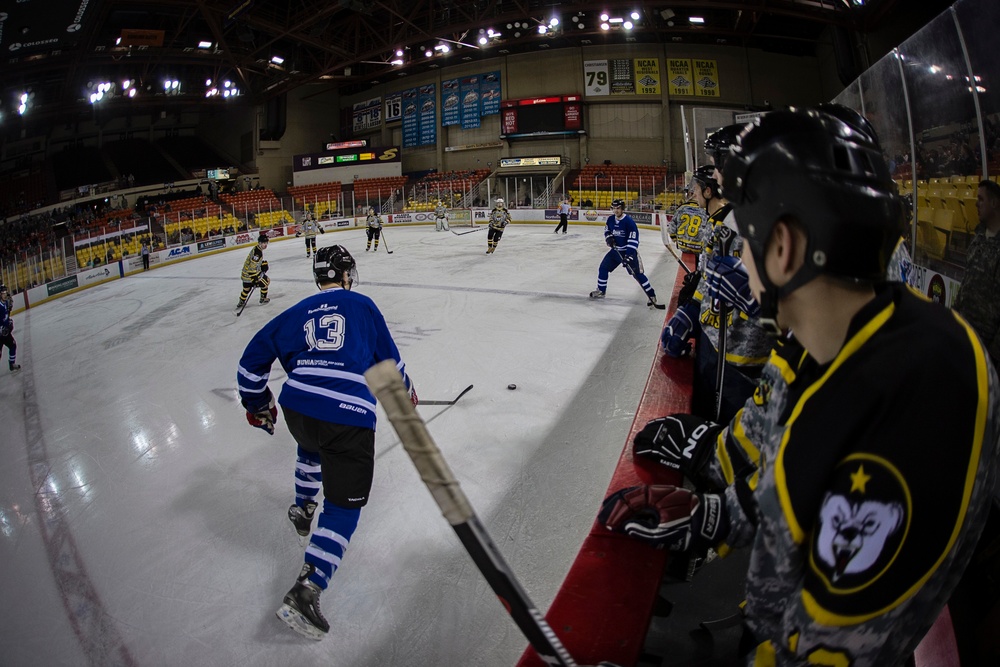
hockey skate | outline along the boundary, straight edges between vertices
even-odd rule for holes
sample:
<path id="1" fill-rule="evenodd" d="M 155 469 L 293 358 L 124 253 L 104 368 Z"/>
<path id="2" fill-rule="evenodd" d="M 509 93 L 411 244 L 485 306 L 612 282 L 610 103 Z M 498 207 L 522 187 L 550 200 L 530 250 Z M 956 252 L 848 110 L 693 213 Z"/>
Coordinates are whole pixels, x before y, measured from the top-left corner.
<path id="1" fill-rule="evenodd" d="M 9 367 L 11 373 L 16 373 L 20 371 L 21 369 L 21 365 L 17 364 L 10 364 Z"/>
<path id="2" fill-rule="evenodd" d="M 260 305 L 266 304 L 270 302 L 270 299 L 267 297 L 261 297 L 259 301 Z"/>
<path id="3" fill-rule="evenodd" d="M 601 290 L 593 290 L 588 296 L 592 299 L 604 298 L 605 296 L 605 292 Z"/>
<path id="4" fill-rule="evenodd" d="M 329 630 L 329 624 L 323 616 L 320 607 L 319 601 L 321 590 L 307 578 L 314 570 L 313 564 L 305 563 L 296 582 L 283 599 L 283 603 L 276 612 L 277 617 L 287 624 L 291 629 L 308 638 L 318 640 L 325 638 Z"/>
<path id="5" fill-rule="evenodd" d="M 234 312 L 237 316 L 241 313 L 245 306 L 246 302 L 245 300 L 239 300 L 234 310 Z"/>
<path id="6" fill-rule="evenodd" d="M 289 507 L 287 516 L 294 526 L 299 538 L 300 546 L 306 546 L 309 541 L 310 531 L 313 518 L 317 505 L 316 503 L 308 502 L 303 508 L 294 503 Z"/>
<path id="7" fill-rule="evenodd" d="M 665 304 L 659 304 L 655 296 L 650 296 L 652 297 L 648 297 L 648 301 L 647 305 L 650 309 L 654 309 L 665 310 L 666 306 Z"/>

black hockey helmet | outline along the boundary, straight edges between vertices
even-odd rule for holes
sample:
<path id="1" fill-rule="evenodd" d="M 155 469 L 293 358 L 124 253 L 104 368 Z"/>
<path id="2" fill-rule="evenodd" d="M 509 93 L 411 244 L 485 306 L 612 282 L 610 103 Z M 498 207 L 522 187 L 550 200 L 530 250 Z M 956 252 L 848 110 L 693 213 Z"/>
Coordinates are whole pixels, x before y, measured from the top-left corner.
<path id="1" fill-rule="evenodd" d="M 258 237 L 257 242 L 259 244 L 266 244 L 269 242 L 269 238 L 266 233 L 262 232 L 261 232 Z"/>
<path id="2" fill-rule="evenodd" d="M 8 292 L 8 288 L 4 283 L 0 283 L 0 295 L 9 293 Z"/>
<path id="3" fill-rule="evenodd" d="M 711 188 L 713 197 L 721 197 L 721 187 L 714 177 L 715 165 L 703 165 L 696 168 L 693 174 L 689 187 L 692 191 L 696 187 L 702 189 L 706 188 Z"/>
<path id="4" fill-rule="evenodd" d="M 765 290 L 762 302 L 761 321 L 775 318 L 778 300 L 822 273 L 851 281 L 882 281 L 891 255 L 900 235 L 901 205 L 887 165 L 878 145 L 869 137 L 839 119 L 822 111 L 794 109 L 770 112 L 750 125 L 740 136 L 727 161 L 723 181 L 723 194 L 734 207 L 737 226 L 753 255 Z M 777 220 L 795 220 L 807 234 L 806 262 L 789 283 L 778 289 L 767 277 L 763 262 L 767 242 Z"/>
<path id="5" fill-rule="evenodd" d="M 622 208 L 624 211 L 625 204 L 624 200 L 620 198 L 617 198 L 611 201 L 611 209 L 618 208 Z"/>
<path id="6" fill-rule="evenodd" d="M 342 285 L 347 288 L 357 281 L 356 261 L 346 248 L 342 244 L 319 248 L 315 253 L 313 265 L 314 277 L 318 286 L 322 289 L 324 283 L 342 283 L 343 272 L 349 273 L 348 284 Z"/>
<path id="7" fill-rule="evenodd" d="M 879 139 L 874 127 L 868 119 L 859 112 L 852 108 L 842 104 L 836 103 L 823 103 L 814 107 L 818 110 L 833 116 L 850 126 L 854 130 L 866 135 L 872 143 L 879 145 Z"/>
<path id="8" fill-rule="evenodd" d="M 732 124 L 724 127 L 711 134 L 704 142 L 704 148 L 706 152 L 712 159 L 714 163 L 714 167 L 723 172 L 724 163 L 730 152 L 730 147 L 734 145 L 740 133 L 746 126 L 745 124 Z"/>

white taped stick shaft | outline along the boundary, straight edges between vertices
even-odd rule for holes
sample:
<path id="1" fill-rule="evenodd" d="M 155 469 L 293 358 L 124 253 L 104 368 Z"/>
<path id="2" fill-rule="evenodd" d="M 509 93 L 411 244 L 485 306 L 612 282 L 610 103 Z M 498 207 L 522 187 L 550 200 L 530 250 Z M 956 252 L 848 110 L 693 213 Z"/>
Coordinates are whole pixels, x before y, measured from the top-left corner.
<path id="1" fill-rule="evenodd" d="M 474 513 L 468 500 L 429 433 L 424 421 L 415 410 L 397 367 L 392 360 L 386 360 L 370 368 L 365 374 L 368 386 L 382 404 L 405 450 L 411 458 L 422 480 L 427 486 L 447 521 L 453 526 L 467 522 Z"/>

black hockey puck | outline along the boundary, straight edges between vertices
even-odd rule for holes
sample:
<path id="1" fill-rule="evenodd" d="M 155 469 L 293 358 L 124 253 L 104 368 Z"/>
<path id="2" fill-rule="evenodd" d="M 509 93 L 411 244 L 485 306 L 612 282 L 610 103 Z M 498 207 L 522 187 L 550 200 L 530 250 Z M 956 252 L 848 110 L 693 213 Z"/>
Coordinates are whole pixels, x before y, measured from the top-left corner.
<path id="1" fill-rule="evenodd" d="M 507 388 L 510 390 L 514 390 L 518 387 L 515 386 L 517 385 L 512 383 L 510 384 L 508 384 Z"/>

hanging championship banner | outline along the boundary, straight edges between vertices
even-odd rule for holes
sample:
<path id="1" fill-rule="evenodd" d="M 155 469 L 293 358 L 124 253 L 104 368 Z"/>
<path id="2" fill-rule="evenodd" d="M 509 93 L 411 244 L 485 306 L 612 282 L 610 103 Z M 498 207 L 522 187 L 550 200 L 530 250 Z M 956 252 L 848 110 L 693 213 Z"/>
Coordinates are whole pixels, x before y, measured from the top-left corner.
<path id="1" fill-rule="evenodd" d="M 635 85 L 635 90 L 637 94 L 648 95 L 660 95 L 661 91 L 659 61 L 655 58 L 638 58 L 634 60 Z"/>
<path id="2" fill-rule="evenodd" d="M 610 79 L 611 95 L 634 95 L 636 91 L 634 76 L 633 61 L 625 59 L 614 59 L 609 61 Z"/>
<path id="3" fill-rule="evenodd" d="M 667 68 L 668 96 L 694 96 L 694 83 L 690 59 L 667 59 Z"/>
<path id="4" fill-rule="evenodd" d="M 441 107 L 442 105 L 441 122 L 442 126 L 458 125 L 461 123 L 460 106 L 460 86 L 459 79 L 442 80 Z"/>
<path id="5" fill-rule="evenodd" d="M 720 95 L 717 66 L 716 60 L 706 60 L 696 59 L 693 61 L 695 90 L 695 96 L 708 97 L 719 97 Z"/>

